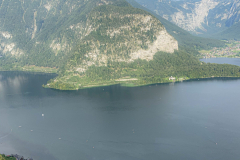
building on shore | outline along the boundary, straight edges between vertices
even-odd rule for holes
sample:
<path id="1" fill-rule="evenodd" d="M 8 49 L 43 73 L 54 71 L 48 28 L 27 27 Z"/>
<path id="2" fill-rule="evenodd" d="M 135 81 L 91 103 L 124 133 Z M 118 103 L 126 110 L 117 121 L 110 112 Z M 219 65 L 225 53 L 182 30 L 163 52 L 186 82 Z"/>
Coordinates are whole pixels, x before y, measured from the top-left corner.
<path id="1" fill-rule="evenodd" d="M 176 78 L 171 76 L 170 78 L 169 76 L 169 80 L 175 80 Z"/>

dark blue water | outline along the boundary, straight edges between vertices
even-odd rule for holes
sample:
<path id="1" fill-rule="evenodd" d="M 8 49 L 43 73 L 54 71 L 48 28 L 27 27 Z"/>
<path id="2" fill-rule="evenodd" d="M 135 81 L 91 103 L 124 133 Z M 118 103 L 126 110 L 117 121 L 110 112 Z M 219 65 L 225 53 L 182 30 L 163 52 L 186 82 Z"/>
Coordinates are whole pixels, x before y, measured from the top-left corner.
<path id="1" fill-rule="evenodd" d="M 234 160 L 238 160 L 240 156 L 240 106 L 239 102 L 240 88 L 240 79 L 227 78 L 211 79 L 188 81 L 180 83 L 162 84 L 140 87 L 130 88 L 118 86 L 114 86 L 95 88 L 76 91 L 60 91 L 40 87 L 55 75 L 23 73 L 24 72 L 0 72 L 0 153 L 15 153 L 23 155 L 26 157 L 32 157 L 36 160 L 64 160 L 69 159 L 88 160 L 144 160 L 149 159 L 154 160 L 165 159 L 169 160 L 173 159 L 196 160 L 210 159 L 223 160 L 229 159 Z"/>
<path id="2" fill-rule="evenodd" d="M 210 58 L 206 59 L 200 59 L 200 61 L 202 61 L 206 63 L 214 63 L 223 64 L 227 64 L 240 65 L 240 58 Z"/>

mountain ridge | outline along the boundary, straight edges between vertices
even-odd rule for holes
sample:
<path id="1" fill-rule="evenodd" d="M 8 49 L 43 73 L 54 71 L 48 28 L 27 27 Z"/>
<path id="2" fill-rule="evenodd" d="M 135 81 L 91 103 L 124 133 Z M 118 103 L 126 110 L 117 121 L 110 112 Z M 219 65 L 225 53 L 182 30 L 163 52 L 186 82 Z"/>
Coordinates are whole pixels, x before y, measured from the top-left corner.
<path id="1" fill-rule="evenodd" d="M 180 1 L 162 0 L 162 1 L 153 0 L 149 1 L 143 0 L 136 0 L 140 3 L 146 7 L 182 28 L 192 33 L 204 36 L 208 36 L 209 34 L 213 34 L 224 30 L 236 23 L 240 20 L 239 9 L 240 11 L 240 0 L 198 0 L 194 1 L 190 0 Z"/>
<path id="2" fill-rule="evenodd" d="M 153 15 L 158 18 L 165 27 L 168 32 L 177 40 L 178 40 L 179 44 L 185 47 L 191 47 L 194 49 L 200 50 L 201 49 L 209 49 L 213 47 L 220 47 L 224 45 L 224 42 L 214 39 L 210 37 L 210 38 L 199 37 L 191 34 L 183 29 L 172 23 L 168 21 L 162 17 L 158 15 L 154 12 L 146 8 L 139 4 L 134 0 L 126 0 L 134 7 L 139 8 L 144 10 L 147 11 Z M 191 51 L 194 52 L 194 51 L 195 50 Z M 197 54 L 196 52 L 195 54 Z"/>
<path id="3" fill-rule="evenodd" d="M 217 39 L 230 40 L 235 40 L 239 41 L 240 39 L 240 22 L 238 22 L 227 29 L 218 33 L 212 35 L 210 36 Z"/>

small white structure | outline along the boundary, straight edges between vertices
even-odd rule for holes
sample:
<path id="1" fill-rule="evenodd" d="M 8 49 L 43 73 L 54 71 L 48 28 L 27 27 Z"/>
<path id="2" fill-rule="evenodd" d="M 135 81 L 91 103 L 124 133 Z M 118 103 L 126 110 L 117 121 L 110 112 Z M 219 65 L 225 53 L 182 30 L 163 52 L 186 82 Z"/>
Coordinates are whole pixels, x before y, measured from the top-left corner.
<path id="1" fill-rule="evenodd" d="M 42 114 L 42 117 L 44 117 L 44 114 Z"/>
<path id="2" fill-rule="evenodd" d="M 175 80 L 176 78 L 171 76 L 170 78 L 169 76 L 169 80 Z"/>

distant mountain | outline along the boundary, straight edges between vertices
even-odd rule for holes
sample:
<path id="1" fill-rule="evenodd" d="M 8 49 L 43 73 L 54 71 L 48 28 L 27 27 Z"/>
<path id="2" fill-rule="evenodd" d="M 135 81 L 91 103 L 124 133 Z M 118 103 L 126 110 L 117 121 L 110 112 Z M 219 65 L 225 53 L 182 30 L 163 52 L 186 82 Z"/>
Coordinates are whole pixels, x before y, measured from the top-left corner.
<path id="1" fill-rule="evenodd" d="M 227 29 L 223 31 L 213 35 L 211 36 L 214 38 L 228 40 L 236 40 L 240 41 L 240 22 L 238 22 Z"/>
<path id="2" fill-rule="evenodd" d="M 186 0 L 182 1 L 182 0 L 178 1 L 164 0 L 135 0 L 142 5 L 168 20 L 174 23 L 180 27 L 195 34 L 203 35 L 207 35 L 219 32 L 224 30 L 238 22 L 239 22 L 240 18 L 240 0 Z"/>
<path id="3" fill-rule="evenodd" d="M 141 5 L 134 0 L 127 0 L 132 6 L 147 11 L 153 15 L 158 18 L 165 27 L 170 34 L 178 41 L 180 46 L 188 47 L 196 49 L 208 49 L 214 47 L 220 47 L 224 45 L 224 43 L 218 40 L 217 40 L 210 38 L 204 38 L 192 35 L 187 31 L 170 22 L 149 9 Z M 153 3 L 149 3 L 153 5 L 155 4 Z M 141 0 L 143 1 L 145 0 Z"/>

